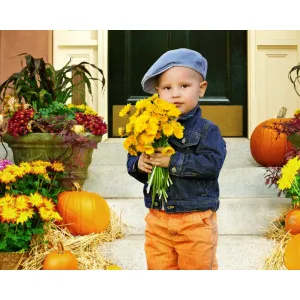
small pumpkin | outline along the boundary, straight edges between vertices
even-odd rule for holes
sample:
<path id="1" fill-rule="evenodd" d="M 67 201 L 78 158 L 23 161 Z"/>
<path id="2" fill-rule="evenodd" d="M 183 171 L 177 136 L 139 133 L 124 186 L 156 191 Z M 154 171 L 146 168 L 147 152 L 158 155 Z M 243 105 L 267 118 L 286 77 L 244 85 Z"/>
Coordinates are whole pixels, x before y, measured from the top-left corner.
<path id="1" fill-rule="evenodd" d="M 109 265 L 107 268 L 107 270 L 122 270 L 119 266 L 115 265 Z"/>
<path id="2" fill-rule="evenodd" d="M 274 123 L 285 122 L 291 119 L 286 118 L 274 118 L 265 121 L 259 124 L 254 130 L 251 136 L 250 141 L 250 148 L 252 156 L 257 163 L 261 165 L 266 167 L 273 166 L 282 166 L 284 163 L 284 157 L 287 151 L 288 143 L 286 134 L 282 133 L 278 136 L 276 131 L 272 129 Z"/>
<path id="3" fill-rule="evenodd" d="M 284 263 L 287 269 L 290 270 L 300 270 L 300 234 L 296 234 L 298 235 L 292 235 L 291 239 L 288 242 L 285 249 L 284 258 Z"/>
<path id="4" fill-rule="evenodd" d="M 68 250 L 65 250 L 63 245 L 61 241 L 57 244 L 59 245 L 58 250 L 48 253 L 43 263 L 43 270 L 78 270 L 78 261 L 76 257 L 73 253 Z"/>
<path id="5" fill-rule="evenodd" d="M 286 214 L 285 219 L 285 230 L 290 232 L 291 234 L 295 235 L 300 233 L 300 209 L 292 209 Z"/>
<path id="6" fill-rule="evenodd" d="M 84 191 L 78 189 L 77 191 L 65 191 L 58 195 L 58 201 L 57 210 L 61 216 L 64 224 L 72 235 L 85 235 L 93 233 L 100 233 L 107 229 L 110 223 L 110 210 L 108 205 L 104 198 L 99 195 L 95 193 Z"/>

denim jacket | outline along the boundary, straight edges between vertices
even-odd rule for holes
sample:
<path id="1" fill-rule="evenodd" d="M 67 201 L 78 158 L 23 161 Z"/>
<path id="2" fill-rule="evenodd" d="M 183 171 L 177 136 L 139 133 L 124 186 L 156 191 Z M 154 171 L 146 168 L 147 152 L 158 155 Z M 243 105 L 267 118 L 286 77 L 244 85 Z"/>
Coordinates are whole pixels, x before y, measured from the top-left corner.
<path id="1" fill-rule="evenodd" d="M 186 114 L 181 116 L 178 120 L 184 127 L 184 135 L 182 139 L 178 139 L 172 135 L 169 139 L 169 144 L 177 151 L 171 157 L 169 167 L 169 173 L 173 183 L 167 190 L 168 197 L 167 202 L 163 204 L 166 212 L 171 213 L 212 210 L 217 211 L 219 207 L 219 190 L 218 177 L 226 156 L 226 144 L 221 135 L 218 127 L 210 121 L 201 117 L 201 109 L 198 104 L 193 110 Z M 129 174 L 144 184 L 143 190 L 145 205 L 147 208 L 151 208 L 152 200 L 151 192 L 147 193 L 147 188 L 148 174 L 140 172 L 137 167 L 137 162 L 140 156 L 133 156 L 128 153 L 127 168 Z M 162 200 L 157 197 L 152 208 L 157 209 L 162 209 Z"/>

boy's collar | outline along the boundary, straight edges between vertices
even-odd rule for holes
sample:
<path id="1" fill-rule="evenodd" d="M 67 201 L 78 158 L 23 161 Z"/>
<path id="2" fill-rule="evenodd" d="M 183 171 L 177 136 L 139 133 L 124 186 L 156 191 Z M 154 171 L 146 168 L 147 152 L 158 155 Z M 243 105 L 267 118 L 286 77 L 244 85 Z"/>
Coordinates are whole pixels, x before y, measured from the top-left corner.
<path id="1" fill-rule="evenodd" d="M 199 112 L 201 117 L 202 113 L 199 103 L 198 105 L 197 103 L 197 106 L 193 109 L 187 113 L 183 115 L 182 115 L 177 119 L 180 120 L 186 120 L 193 117 L 196 113 L 198 114 Z"/>

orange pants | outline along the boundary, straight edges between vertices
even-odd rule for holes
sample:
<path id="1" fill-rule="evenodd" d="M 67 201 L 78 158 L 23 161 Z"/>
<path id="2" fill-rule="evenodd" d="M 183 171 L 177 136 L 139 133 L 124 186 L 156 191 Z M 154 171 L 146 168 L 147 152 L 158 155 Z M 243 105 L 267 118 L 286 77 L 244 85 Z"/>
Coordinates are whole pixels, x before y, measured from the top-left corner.
<path id="1" fill-rule="evenodd" d="M 146 226 L 145 236 L 146 236 L 145 248 L 148 270 L 218 270 L 218 265 L 216 255 L 216 251 L 218 240 L 217 218 L 216 213 L 209 210 L 202 212 L 196 212 L 168 214 L 164 211 L 151 209 L 145 218 Z"/>

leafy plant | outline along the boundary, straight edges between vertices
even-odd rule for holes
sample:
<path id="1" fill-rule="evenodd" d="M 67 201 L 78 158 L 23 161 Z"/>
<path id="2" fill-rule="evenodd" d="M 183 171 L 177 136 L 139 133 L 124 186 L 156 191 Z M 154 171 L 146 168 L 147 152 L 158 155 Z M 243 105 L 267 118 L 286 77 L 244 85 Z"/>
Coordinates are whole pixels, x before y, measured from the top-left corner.
<path id="1" fill-rule="evenodd" d="M 35 58 L 28 54 L 24 53 L 18 56 L 25 56 L 26 65 L 22 68 L 20 72 L 13 73 L 9 78 L 0 85 L 0 101 L 3 101 L 9 90 L 13 92 L 11 93 L 19 100 L 24 99 L 26 103 L 32 106 L 35 111 L 45 108 L 52 104 L 55 101 L 64 104 L 72 95 L 74 91 L 78 91 L 83 100 L 85 96 L 78 88 L 78 87 L 82 82 L 87 85 L 89 94 L 92 95 L 91 81 L 101 81 L 104 88 L 105 80 L 102 70 L 93 64 L 86 62 L 82 62 L 71 66 L 71 58 L 60 70 L 55 70 L 52 64 L 44 62 L 43 58 Z M 93 78 L 90 72 L 86 67 L 87 65 L 99 71 L 102 76 L 102 80 L 97 78 Z M 78 76 L 81 76 L 81 80 L 75 83 L 73 79 Z"/>

